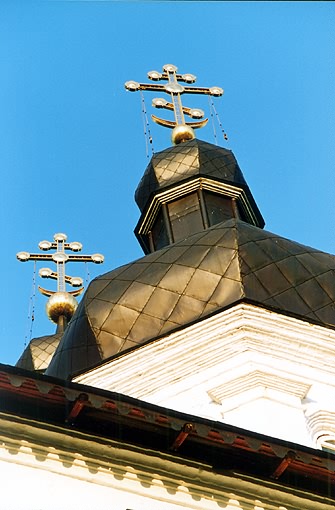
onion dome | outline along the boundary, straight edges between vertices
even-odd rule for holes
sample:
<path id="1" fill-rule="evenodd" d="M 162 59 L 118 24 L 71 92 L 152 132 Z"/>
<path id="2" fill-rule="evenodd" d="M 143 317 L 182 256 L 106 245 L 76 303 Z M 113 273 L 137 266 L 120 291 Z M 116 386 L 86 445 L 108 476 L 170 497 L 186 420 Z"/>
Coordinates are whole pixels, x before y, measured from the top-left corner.
<path id="1" fill-rule="evenodd" d="M 34 338 L 30 341 L 17 362 L 15 366 L 28 370 L 36 371 L 44 373 L 48 366 L 56 350 L 64 332 L 78 305 L 76 299 L 69 292 L 54 292 L 49 298 L 46 305 L 46 311 L 48 316 L 51 321 L 57 324 L 56 334 Z"/>
<path id="2" fill-rule="evenodd" d="M 99 277 L 90 284 L 56 351 L 46 373 L 57 377 L 70 378 L 112 356 L 154 340 L 167 333 L 190 325 L 237 303 L 245 301 L 322 325 L 335 326 L 335 284 L 333 276 L 335 269 L 335 257 L 278 236 L 239 219 L 233 218 L 191 236 Z"/>
<path id="3" fill-rule="evenodd" d="M 135 230 L 136 235 L 145 253 L 149 253 L 180 240 L 197 231 L 203 230 L 227 219 L 235 217 L 263 229 L 264 221 L 241 171 L 232 151 L 217 146 L 197 139 L 193 139 L 162 151 L 153 156 L 141 180 L 135 193 L 135 199 L 142 213 Z"/>
<path id="4" fill-rule="evenodd" d="M 56 334 L 32 339 L 18 361 L 16 366 L 30 370 L 44 371 L 47 367 L 65 330 L 77 307 L 78 303 L 75 297 L 81 294 L 84 289 L 82 286 L 83 280 L 79 277 L 70 276 L 65 274 L 65 264 L 68 262 L 87 262 L 102 263 L 104 259 L 103 255 L 97 253 L 92 255 L 77 254 L 82 250 L 82 244 L 76 241 L 72 242 L 67 242 L 67 235 L 63 233 L 56 233 L 53 238 L 53 241 L 41 240 L 38 246 L 42 252 L 47 252 L 54 249 L 55 253 L 31 253 L 24 251 L 17 253 L 17 259 L 22 262 L 26 262 L 30 260 L 39 261 L 46 261 L 56 263 L 57 267 L 57 271 L 53 271 L 47 267 L 39 269 L 39 276 L 43 278 L 57 280 L 57 291 L 49 290 L 39 286 L 38 288 L 41 293 L 49 298 L 46 305 L 46 312 L 49 319 L 54 322 L 57 326 Z M 66 283 L 78 289 L 70 292 L 66 291 Z M 75 254 L 67 254 L 68 251 L 75 252 Z"/>
<path id="5" fill-rule="evenodd" d="M 55 333 L 57 334 L 35 338 L 30 341 L 15 366 L 24 369 L 33 371 L 44 372 L 48 366 L 53 355 L 59 343 L 63 333 Z"/>
<path id="6" fill-rule="evenodd" d="M 151 160 L 139 184 L 135 194 L 135 199 L 142 213 L 135 230 L 136 235 L 145 253 L 149 253 L 187 237 L 195 232 L 205 229 L 230 218 L 238 218 L 263 229 L 264 221 L 240 169 L 234 155 L 231 151 L 203 141 L 195 139 L 167 149 L 154 155 Z"/>
<path id="7" fill-rule="evenodd" d="M 197 139 L 195 139 L 179 145 L 170 147 L 158 153 L 154 154 L 135 192 L 135 201 L 142 212 L 152 194 L 193 177 L 198 176 L 206 177 L 236 185 L 242 187 L 250 193 L 249 189 L 232 151 Z"/>

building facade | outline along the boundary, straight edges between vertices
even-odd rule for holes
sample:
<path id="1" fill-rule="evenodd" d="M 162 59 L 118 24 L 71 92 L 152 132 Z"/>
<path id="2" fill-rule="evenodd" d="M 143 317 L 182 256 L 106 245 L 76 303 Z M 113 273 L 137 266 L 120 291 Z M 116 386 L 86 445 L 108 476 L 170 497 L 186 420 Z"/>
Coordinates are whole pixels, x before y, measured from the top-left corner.
<path id="1" fill-rule="evenodd" d="M 63 334 L 33 340 L 15 367 L 2 366 L 0 385 L 2 443 L 0 465 L 6 510 L 62 508 L 136 510 L 193 509 L 292 510 L 333 509 L 335 497 L 335 285 L 334 281 L 335 257 L 264 230 L 264 221 L 232 151 L 194 138 L 188 126 L 180 123 L 174 145 L 153 156 L 134 195 L 141 212 L 135 231 L 145 256 L 93 279 Z M 10 498 L 13 480 L 20 480 L 20 490 L 15 498 Z M 170 85 L 165 87 L 174 102 L 181 90 Z M 165 79 L 176 71 L 174 66 L 166 66 Z M 137 87 L 136 82 L 127 82 L 129 87 Z M 214 96 L 222 89 L 211 88 Z"/>

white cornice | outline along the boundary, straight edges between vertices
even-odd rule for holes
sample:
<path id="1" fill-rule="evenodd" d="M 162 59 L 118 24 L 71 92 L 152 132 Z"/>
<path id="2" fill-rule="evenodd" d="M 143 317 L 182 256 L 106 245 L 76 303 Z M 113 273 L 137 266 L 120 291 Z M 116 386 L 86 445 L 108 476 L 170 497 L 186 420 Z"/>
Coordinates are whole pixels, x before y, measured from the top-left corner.
<path id="1" fill-rule="evenodd" d="M 35 493 L 14 494 L 12 484 L 2 486 L 2 502 L 6 502 L 6 494 L 11 493 L 10 508 L 19 509 L 24 508 L 18 501 L 25 500 L 25 508 L 35 508 L 43 502 L 43 509 L 55 508 L 54 501 L 59 499 L 59 494 L 54 492 L 58 488 L 63 499 L 62 509 L 66 510 L 74 508 L 74 501 L 80 502 L 80 507 L 88 508 L 87 501 L 82 501 L 83 493 L 81 489 L 94 501 L 95 495 L 101 500 L 101 491 L 108 487 L 109 498 L 103 508 L 110 508 L 111 501 L 120 510 L 128 508 L 160 508 L 164 510 L 179 508 L 186 508 L 196 510 L 214 510 L 218 508 L 253 510 L 257 508 L 261 510 L 294 510 L 302 508 L 306 510 L 333 510 L 333 502 L 329 499 L 287 487 L 283 488 L 276 482 L 257 479 L 236 473 L 229 475 L 214 472 L 210 466 L 182 459 L 174 455 L 159 453 L 133 446 L 127 446 L 115 441 L 103 440 L 73 430 L 69 433 L 60 427 L 49 426 L 45 429 L 43 424 L 20 418 L 13 421 L 12 417 L 0 414 L 0 467 L 11 473 L 17 468 L 17 474 L 24 477 L 20 482 L 20 488 L 31 477 L 32 481 L 40 486 Z M 48 473 L 47 482 L 52 485 L 43 486 L 43 473 Z M 76 480 L 76 486 L 65 483 L 69 479 Z M 6 475 L 6 471 L 2 471 L 2 484 Z M 52 486 L 53 494 L 48 492 Z"/>
<path id="2" fill-rule="evenodd" d="M 127 394 L 143 399 L 163 388 L 168 392 L 180 379 L 187 380 L 189 385 L 200 382 L 199 375 L 202 371 L 211 369 L 219 374 L 225 365 L 227 370 L 235 370 L 234 378 L 239 376 L 239 365 L 251 362 L 251 371 L 255 371 L 255 364 L 277 370 L 277 375 L 295 381 L 300 384 L 311 384 L 319 382 L 335 385 L 334 363 L 335 359 L 335 331 L 331 329 L 286 316 L 253 305 L 241 303 L 178 332 L 169 334 L 159 340 L 143 345 L 88 372 L 77 376 L 74 380 L 81 383 Z"/>

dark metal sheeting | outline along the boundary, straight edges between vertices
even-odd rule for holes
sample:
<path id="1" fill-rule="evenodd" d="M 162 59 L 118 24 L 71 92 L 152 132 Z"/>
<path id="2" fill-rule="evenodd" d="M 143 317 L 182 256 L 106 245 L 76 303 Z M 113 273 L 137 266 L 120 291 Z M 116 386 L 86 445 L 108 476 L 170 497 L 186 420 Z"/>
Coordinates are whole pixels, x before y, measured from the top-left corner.
<path id="1" fill-rule="evenodd" d="M 169 187 L 180 183 L 192 177 L 198 176 L 202 176 L 223 182 L 231 184 L 244 189 L 260 220 L 260 224 L 264 223 L 260 213 L 234 155 L 230 150 L 196 139 L 169 148 L 155 154 L 152 158 L 135 192 L 135 199 L 141 211 L 143 211 L 148 202 L 149 198 L 156 192 Z"/>
<path id="2" fill-rule="evenodd" d="M 286 314 L 331 327 L 335 327 L 335 278 L 335 257 L 278 236 L 238 220 L 229 220 L 99 277 L 91 283 L 75 315 L 70 323 L 47 371 L 49 375 L 67 378 L 96 364 L 118 353 L 200 320 L 243 300 Z"/>
<path id="3" fill-rule="evenodd" d="M 44 372 L 46 370 L 62 336 L 61 332 L 56 334 L 40 337 L 32 339 L 27 346 L 15 366 L 25 369 Z"/>

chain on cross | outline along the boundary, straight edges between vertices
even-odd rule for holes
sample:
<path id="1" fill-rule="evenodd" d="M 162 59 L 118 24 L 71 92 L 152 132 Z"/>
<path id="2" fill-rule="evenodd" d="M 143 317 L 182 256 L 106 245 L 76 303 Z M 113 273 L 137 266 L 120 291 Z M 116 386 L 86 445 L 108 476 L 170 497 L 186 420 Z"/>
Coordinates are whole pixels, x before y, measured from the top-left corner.
<path id="1" fill-rule="evenodd" d="M 152 100 L 152 105 L 157 108 L 161 108 L 174 111 L 174 122 L 162 119 L 154 115 L 151 116 L 154 122 L 165 127 L 172 128 L 172 140 L 175 144 L 189 140 L 195 137 L 193 129 L 200 128 L 207 124 L 208 119 L 204 119 L 204 112 L 199 108 L 189 108 L 182 105 L 181 99 L 181 95 L 186 93 L 210 95 L 217 97 L 223 95 L 223 89 L 219 87 L 192 87 L 188 85 L 182 85 L 181 83 L 191 84 L 196 82 L 196 77 L 192 74 L 177 74 L 178 68 L 170 63 L 163 66 L 163 72 L 153 71 L 148 72 L 148 78 L 153 81 L 157 82 L 163 80 L 168 82 L 165 84 L 149 84 L 139 83 L 135 81 L 126 81 L 125 88 L 130 91 L 146 90 L 151 91 L 163 92 L 170 95 L 171 103 L 163 98 L 156 98 Z M 185 116 L 191 117 L 195 121 L 187 122 L 185 121 Z"/>

